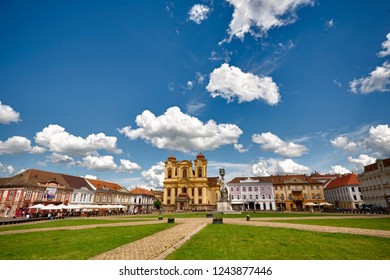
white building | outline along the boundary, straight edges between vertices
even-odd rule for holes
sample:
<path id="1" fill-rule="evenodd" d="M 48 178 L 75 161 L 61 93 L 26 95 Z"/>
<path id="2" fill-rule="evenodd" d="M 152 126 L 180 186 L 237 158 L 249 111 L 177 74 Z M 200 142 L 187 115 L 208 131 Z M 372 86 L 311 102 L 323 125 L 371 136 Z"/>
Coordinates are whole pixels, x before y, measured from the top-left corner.
<path id="1" fill-rule="evenodd" d="M 377 207 L 390 208 L 390 158 L 382 160 L 377 160 L 376 163 L 364 167 L 364 173 L 359 176 L 359 180 L 361 184 L 363 197 L 366 205 L 370 205 L 371 204 L 377 206 Z"/>
<path id="2" fill-rule="evenodd" d="M 324 192 L 325 200 L 330 203 L 336 208 L 355 209 L 359 209 L 364 203 L 360 185 L 357 174 L 347 174 L 336 178 L 332 179 L 325 184 Z"/>

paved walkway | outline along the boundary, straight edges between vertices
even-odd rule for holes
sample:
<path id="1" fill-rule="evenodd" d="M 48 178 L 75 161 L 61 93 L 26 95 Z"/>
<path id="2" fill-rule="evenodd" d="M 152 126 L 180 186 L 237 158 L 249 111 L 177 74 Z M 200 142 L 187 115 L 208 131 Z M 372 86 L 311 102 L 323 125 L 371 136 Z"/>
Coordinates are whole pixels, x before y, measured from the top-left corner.
<path id="1" fill-rule="evenodd" d="M 173 227 L 144 238 L 119 247 L 94 257 L 93 260 L 142 260 L 163 259 L 186 242 L 195 234 L 213 221 L 209 218 L 175 218 L 176 225 Z M 321 232 L 354 234 L 390 238 L 390 231 L 356 228 L 325 226 L 295 224 L 272 222 L 266 220 L 284 220 L 288 219 L 292 220 L 305 219 L 324 219 L 325 217 L 265 218 L 252 218 L 249 222 L 245 219 L 224 217 L 223 223 L 228 224 L 267 227 L 288 228 L 309 231 Z M 102 227 L 129 226 L 148 224 L 166 223 L 166 220 L 161 221 L 152 220 L 148 221 L 130 222 L 104 224 L 100 224 L 54 228 L 46 228 L 22 230 L 16 230 L 0 232 L 0 235 L 33 232 L 59 230 L 78 230 L 86 228 Z M 363 216 L 345 216 L 343 217 L 326 217 L 326 219 L 361 218 Z M 369 218 L 389 218 L 386 216 L 370 216 Z"/>

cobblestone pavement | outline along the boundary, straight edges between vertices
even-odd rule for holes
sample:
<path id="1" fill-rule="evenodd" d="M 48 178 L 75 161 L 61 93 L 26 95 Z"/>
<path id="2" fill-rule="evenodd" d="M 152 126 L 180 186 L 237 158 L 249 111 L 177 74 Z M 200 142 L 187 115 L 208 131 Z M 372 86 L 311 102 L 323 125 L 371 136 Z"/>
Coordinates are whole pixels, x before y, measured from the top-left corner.
<path id="1" fill-rule="evenodd" d="M 126 259 L 135 260 L 142 260 L 163 259 L 176 249 L 178 248 L 199 231 L 206 226 L 208 221 L 205 219 L 198 219 L 175 219 L 176 226 L 159 232 L 153 235 L 141 239 L 117 248 L 94 257 L 93 260 L 122 260 Z"/>
<path id="2" fill-rule="evenodd" d="M 213 221 L 208 218 L 175 218 L 176 225 L 173 227 L 144 238 L 119 247 L 94 257 L 93 260 L 138 260 L 163 259 L 186 242 L 195 234 Z M 310 225 L 269 222 L 270 219 L 275 220 L 324 219 L 332 219 L 361 218 L 366 216 L 339 216 L 333 217 L 326 216 L 322 217 L 301 217 L 279 218 L 251 218 L 250 222 L 245 219 L 224 217 L 223 222 L 227 224 L 268 227 L 287 228 L 309 231 L 321 232 L 354 234 L 390 238 L 390 231 L 384 230 L 377 230 L 356 228 L 325 226 Z M 47 228 L 5 231 L 0 232 L 0 235 L 33 232 L 59 230 L 76 230 L 97 227 L 133 226 L 145 224 L 149 224 L 166 223 L 166 219 L 162 221 L 150 220 L 148 221 L 129 222 L 105 224 L 100 224 L 54 228 Z M 388 218 L 388 216 L 370 216 L 366 218 Z"/>

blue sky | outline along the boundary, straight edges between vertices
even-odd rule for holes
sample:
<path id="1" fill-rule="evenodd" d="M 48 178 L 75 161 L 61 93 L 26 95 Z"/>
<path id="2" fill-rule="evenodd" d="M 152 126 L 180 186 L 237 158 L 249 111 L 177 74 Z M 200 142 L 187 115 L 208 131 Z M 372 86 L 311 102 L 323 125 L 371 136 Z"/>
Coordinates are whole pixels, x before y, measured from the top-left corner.
<path id="1" fill-rule="evenodd" d="M 178 160 L 193 159 L 201 150 L 209 161 L 209 176 L 218 176 L 218 168 L 226 168 L 226 177 L 320 172 L 325 173 L 361 172 L 364 165 L 372 163 L 378 158 L 390 158 L 390 61 L 390 5 L 388 1 L 355 1 L 287 0 L 282 4 L 269 0 L 232 0 L 220 1 L 1 1 L 0 7 L 0 177 L 8 177 L 26 169 L 33 168 L 82 176 L 94 176 L 119 183 L 127 187 L 136 186 L 155 187 L 161 184 L 163 163 L 172 152 Z"/>

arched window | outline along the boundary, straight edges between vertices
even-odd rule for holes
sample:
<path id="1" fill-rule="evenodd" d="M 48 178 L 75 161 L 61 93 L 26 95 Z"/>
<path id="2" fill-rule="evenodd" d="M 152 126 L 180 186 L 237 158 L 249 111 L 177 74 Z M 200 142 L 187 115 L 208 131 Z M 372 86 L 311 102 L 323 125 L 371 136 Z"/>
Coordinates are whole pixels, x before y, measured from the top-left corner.
<path id="1" fill-rule="evenodd" d="M 172 178 L 172 169 L 168 169 L 168 178 Z"/>
<path id="2" fill-rule="evenodd" d="M 183 178 L 187 178 L 188 176 L 187 170 L 185 167 L 183 170 Z"/>
<path id="3" fill-rule="evenodd" d="M 202 177 L 202 169 L 200 166 L 198 169 L 198 177 Z"/>

